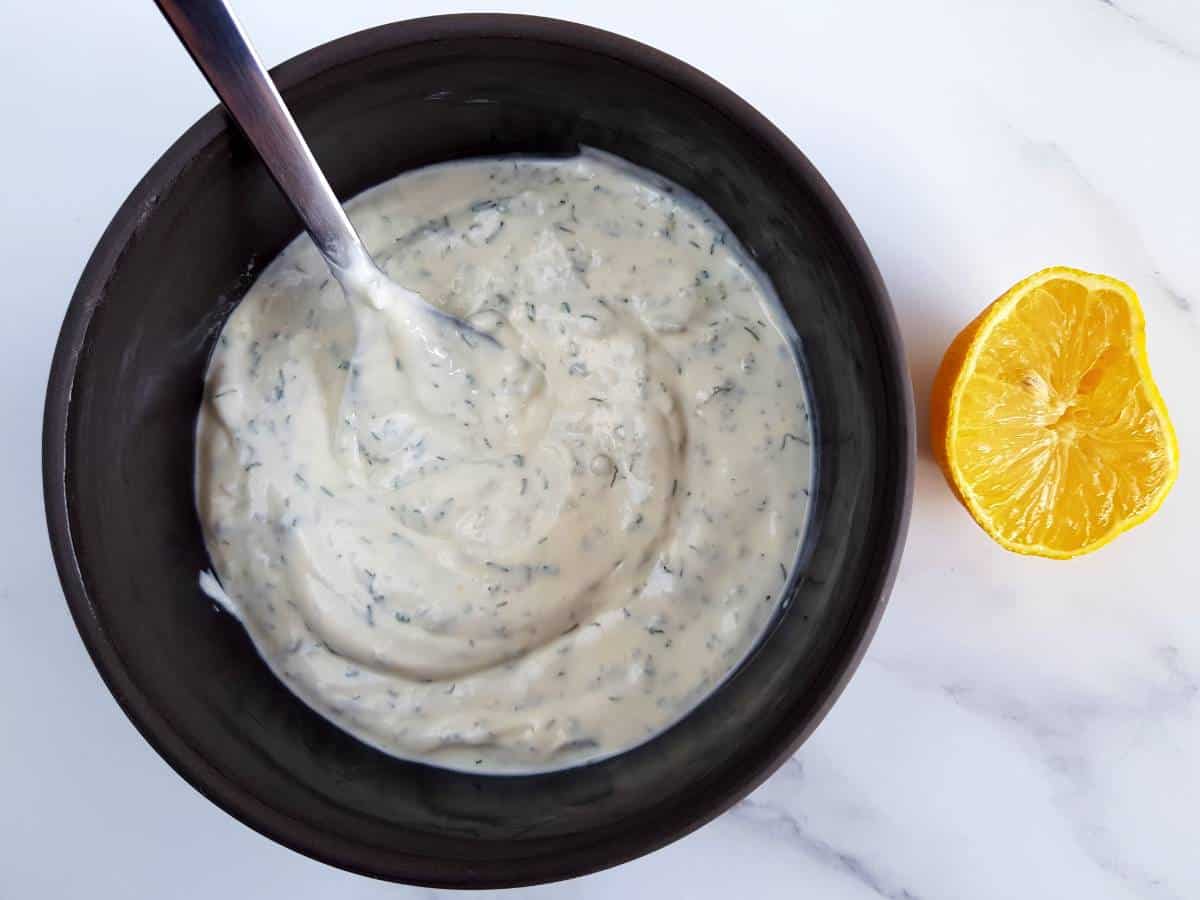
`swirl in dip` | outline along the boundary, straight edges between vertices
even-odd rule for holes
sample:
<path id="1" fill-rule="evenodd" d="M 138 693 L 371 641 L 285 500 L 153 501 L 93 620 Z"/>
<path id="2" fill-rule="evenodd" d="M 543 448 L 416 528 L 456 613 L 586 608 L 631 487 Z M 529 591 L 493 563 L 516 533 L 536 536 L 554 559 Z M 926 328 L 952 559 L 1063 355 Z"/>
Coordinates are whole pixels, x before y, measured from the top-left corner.
<path id="1" fill-rule="evenodd" d="M 712 210 L 677 186 L 613 158 L 590 152 L 568 160 L 490 159 L 439 165 L 405 174 L 357 197 L 347 209 L 379 264 L 394 280 L 472 324 L 474 334 L 397 307 L 347 298 L 305 235 L 271 262 L 226 323 L 209 368 L 197 442 L 197 500 L 219 587 L 209 587 L 241 619 L 267 664 L 312 708 L 385 753 L 452 768 L 492 772 L 545 771 L 608 756 L 645 741 L 687 713 L 738 665 L 770 621 L 796 559 L 807 517 L 812 461 L 806 394 L 790 333 L 771 288 Z"/>

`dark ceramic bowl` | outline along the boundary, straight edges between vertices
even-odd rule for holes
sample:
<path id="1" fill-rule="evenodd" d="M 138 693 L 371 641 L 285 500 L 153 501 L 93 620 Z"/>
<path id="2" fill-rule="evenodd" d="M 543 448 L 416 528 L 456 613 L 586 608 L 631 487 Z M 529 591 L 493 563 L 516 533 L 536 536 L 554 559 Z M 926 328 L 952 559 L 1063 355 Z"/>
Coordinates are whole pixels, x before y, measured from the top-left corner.
<path id="1" fill-rule="evenodd" d="M 592 765 L 551 774 L 513 777 L 477 776 L 398 761 L 356 741 L 305 707 L 266 669 L 239 624 L 200 594 L 196 574 L 208 565 L 192 495 L 194 430 L 207 360 L 221 325 L 257 274 L 300 230 L 297 220 L 251 151 L 218 109 L 198 121 L 153 167 L 115 216 L 92 256 L 71 301 L 53 361 L 44 424 L 44 479 L 49 528 L 58 569 L 76 624 L 104 680 L 140 732 L 183 777 L 233 816 L 283 844 L 335 866 L 383 878 L 439 886 L 505 886 L 576 876 L 642 855 L 686 834 L 738 801 L 792 753 L 828 710 L 857 663 L 878 620 L 899 555 L 909 510 L 914 442 L 910 392 L 897 330 L 880 276 L 847 213 L 805 157 L 773 126 L 724 87 L 671 57 L 615 35 L 547 19 L 484 15 L 431 18 L 381 27 L 326 44 L 277 68 L 275 78 L 337 192 L 345 198 L 414 166 L 456 158 L 500 153 L 566 153 L 585 143 L 654 170 L 698 193 L 725 219 L 772 279 L 800 335 L 809 373 L 819 448 L 814 513 L 797 581 L 773 629 L 740 670 L 682 722 L 638 749 Z"/>

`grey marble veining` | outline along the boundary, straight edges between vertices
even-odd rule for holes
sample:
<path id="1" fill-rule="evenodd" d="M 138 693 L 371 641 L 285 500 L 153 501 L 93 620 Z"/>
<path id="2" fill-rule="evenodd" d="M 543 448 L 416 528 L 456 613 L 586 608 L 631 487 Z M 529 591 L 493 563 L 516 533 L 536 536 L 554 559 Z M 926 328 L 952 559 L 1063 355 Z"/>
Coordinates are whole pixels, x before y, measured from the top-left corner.
<path id="1" fill-rule="evenodd" d="M 1200 56 L 1171 33 L 1170 26 L 1165 26 L 1157 21 L 1156 11 L 1151 4 L 1141 4 L 1150 8 L 1148 13 L 1135 12 L 1128 3 L 1115 0 L 1094 0 L 1111 10 L 1132 26 L 1146 39 L 1160 47 L 1190 61 L 1200 61 Z"/>

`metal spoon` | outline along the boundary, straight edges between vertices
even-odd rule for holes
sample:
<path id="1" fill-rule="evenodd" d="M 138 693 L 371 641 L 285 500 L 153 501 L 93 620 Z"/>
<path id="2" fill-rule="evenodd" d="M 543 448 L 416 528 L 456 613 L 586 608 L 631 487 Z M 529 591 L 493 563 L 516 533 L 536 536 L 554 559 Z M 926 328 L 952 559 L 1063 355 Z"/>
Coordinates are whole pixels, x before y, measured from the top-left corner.
<path id="1" fill-rule="evenodd" d="M 225 0 L 156 0 L 156 3 L 240 129 L 245 134 L 301 220 L 323 258 L 348 295 L 367 299 L 377 306 L 392 302 L 408 304 L 414 311 L 423 310 L 489 343 L 496 340 L 465 322 L 427 303 L 417 294 L 393 282 L 378 268 L 331 188 L 280 95 Z"/>

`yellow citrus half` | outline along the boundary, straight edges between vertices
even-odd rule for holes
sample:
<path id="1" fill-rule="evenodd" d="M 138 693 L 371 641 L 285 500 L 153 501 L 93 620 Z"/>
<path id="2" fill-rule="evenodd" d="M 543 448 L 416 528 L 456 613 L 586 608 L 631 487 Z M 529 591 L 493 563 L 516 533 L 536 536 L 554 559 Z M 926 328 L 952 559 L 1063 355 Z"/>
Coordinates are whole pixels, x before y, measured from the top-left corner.
<path id="1" fill-rule="evenodd" d="M 958 335 L 945 354 L 932 389 L 931 428 L 934 453 L 954 491 L 980 526 L 1001 545 L 1014 552 L 1064 559 L 1092 552 L 1151 516 L 1163 502 L 1178 472 L 1178 447 L 1164 402 L 1153 380 L 1146 355 L 1144 317 L 1135 291 L 1119 280 L 1070 268 L 1051 267 L 1024 279 L 996 300 Z"/>

